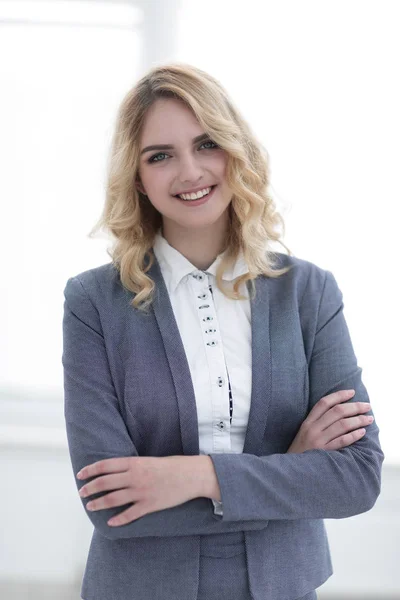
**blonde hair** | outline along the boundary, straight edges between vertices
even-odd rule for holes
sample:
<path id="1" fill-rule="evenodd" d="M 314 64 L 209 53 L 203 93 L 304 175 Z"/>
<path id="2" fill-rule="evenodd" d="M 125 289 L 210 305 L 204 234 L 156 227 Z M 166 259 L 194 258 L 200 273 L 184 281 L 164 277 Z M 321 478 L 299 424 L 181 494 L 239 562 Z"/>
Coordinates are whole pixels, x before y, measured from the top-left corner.
<path id="1" fill-rule="evenodd" d="M 153 246 L 156 234 L 162 226 L 162 216 L 145 195 L 136 188 L 135 181 L 138 177 L 140 148 L 139 143 L 144 119 L 149 108 L 158 98 L 173 98 L 181 100 L 188 106 L 211 139 L 227 153 L 226 179 L 233 195 L 229 207 L 230 223 L 225 236 L 225 253 L 216 272 L 217 287 L 230 299 L 245 299 L 237 292 L 243 283 L 250 281 L 253 297 L 255 293 L 254 279 L 260 274 L 274 278 L 285 274 L 291 267 L 275 269 L 275 254 L 269 247 L 270 241 L 278 242 L 292 255 L 276 228 L 280 225 L 284 236 L 285 224 L 268 192 L 269 184 L 269 156 L 233 103 L 220 83 L 210 75 L 196 67 L 181 63 L 173 63 L 154 67 L 135 84 L 124 97 L 119 108 L 111 148 L 106 189 L 106 200 L 101 217 L 89 234 L 89 238 L 102 227 L 115 237 L 112 247 L 107 249 L 124 287 L 136 295 L 130 305 L 146 312 L 154 297 L 155 283 L 146 273 L 155 261 Z M 224 288 L 222 274 L 234 264 L 241 248 L 250 271 L 235 279 L 233 290 Z M 146 256 L 149 260 L 145 267 Z"/>

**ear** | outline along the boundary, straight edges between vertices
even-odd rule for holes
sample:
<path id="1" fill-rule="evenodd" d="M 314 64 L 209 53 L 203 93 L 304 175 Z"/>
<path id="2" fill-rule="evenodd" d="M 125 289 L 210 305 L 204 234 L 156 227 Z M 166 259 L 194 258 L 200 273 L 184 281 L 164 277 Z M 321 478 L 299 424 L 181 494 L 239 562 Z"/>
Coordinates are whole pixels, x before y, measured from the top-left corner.
<path id="1" fill-rule="evenodd" d="M 135 181 L 135 185 L 136 187 L 142 194 L 147 195 L 145 190 L 143 186 L 139 177 L 138 175 Z"/>

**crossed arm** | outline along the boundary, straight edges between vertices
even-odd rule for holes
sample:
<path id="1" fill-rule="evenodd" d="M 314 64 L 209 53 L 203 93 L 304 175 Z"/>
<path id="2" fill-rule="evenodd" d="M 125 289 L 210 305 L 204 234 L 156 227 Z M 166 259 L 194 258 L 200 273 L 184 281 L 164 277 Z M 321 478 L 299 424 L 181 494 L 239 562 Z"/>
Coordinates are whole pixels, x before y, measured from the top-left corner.
<path id="1" fill-rule="evenodd" d="M 90 512 L 82 500 L 91 522 L 104 535 L 112 539 L 132 537 L 195 535 L 264 529 L 270 519 L 327 518 L 342 518 L 365 512 L 373 506 L 380 492 L 381 467 L 384 457 L 379 441 L 379 430 L 375 420 L 367 429 L 365 436 L 351 446 L 337 451 L 310 450 L 300 454 L 275 454 L 267 456 L 256 456 L 248 454 L 216 454 L 186 457 L 163 457 L 191 459 L 192 473 L 197 473 L 202 485 L 183 489 L 186 495 L 201 494 L 178 505 L 148 513 L 125 525 L 113 527 L 108 524 L 109 519 L 121 513 L 122 506 Z M 63 354 L 66 428 L 74 475 L 82 468 L 102 460 L 121 457 L 139 457 L 122 417 L 111 376 L 98 314 L 78 278 L 70 278 L 66 284 L 63 326 Z M 321 298 L 315 329 L 315 338 L 310 359 L 310 408 L 323 396 L 336 390 L 353 388 L 356 392 L 351 401 L 370 401 L 361 379 L 361 370 L 358 366 L 343 313 L 342 295 L 332 274 L 326 270 L 321 294 L 319 270 L 310 276 L 311 294 L 313 282 Z M 223 517 L 213 513 L 210 498 L 223 501 Z"/>

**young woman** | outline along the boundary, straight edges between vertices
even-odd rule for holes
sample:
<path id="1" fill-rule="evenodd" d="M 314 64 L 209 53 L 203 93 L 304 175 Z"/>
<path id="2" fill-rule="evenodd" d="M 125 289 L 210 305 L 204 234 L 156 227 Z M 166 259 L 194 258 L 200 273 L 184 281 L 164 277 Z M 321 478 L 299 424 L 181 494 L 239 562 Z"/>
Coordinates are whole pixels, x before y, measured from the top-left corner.
<path id="1" fill-rule="evenodd" d="M 112 261 L 69 278 L 64 291 L 63 352 L 66 427 L 72 465 L 82 502 L 94 529 L 82 586 L 83 600 L 311 600 L 333 571 L 323 518 L 344 518 L 371 510 L 379 494 L 383 457 L 377 424 L 369 419 L 372 413 L 344 316 L 342 294 L 332 273 L 308 261 L 294 257 L 282 241 L 283 221 L 269 195 L 268 155 L 218 81 L 198 68 L 182 64 L 158 65 L 138 81 L 121 103 L 113 141 L 106 201 L 100 224 L 113 235 Z M 271 251 L 271 242 L 280 242 L 289 254 Z"/>

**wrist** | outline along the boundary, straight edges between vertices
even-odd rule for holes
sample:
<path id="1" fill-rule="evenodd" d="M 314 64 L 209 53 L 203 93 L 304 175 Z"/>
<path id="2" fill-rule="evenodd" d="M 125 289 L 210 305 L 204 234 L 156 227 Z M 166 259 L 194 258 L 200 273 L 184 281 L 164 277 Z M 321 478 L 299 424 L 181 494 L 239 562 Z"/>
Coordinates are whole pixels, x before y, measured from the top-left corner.
<path id="1" fill-rule="evenodd" d="M 199 455 L 199 497 L 204 497 L 216 500 L 221 502 L 221 495 L 217 475 L 211 457 L 207 455 Z"/>

